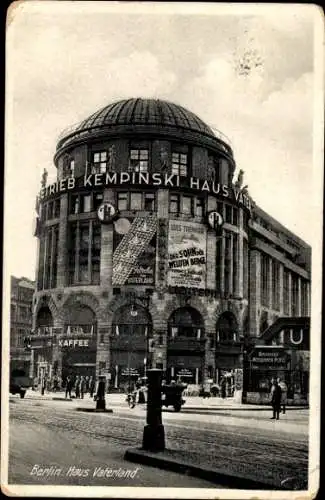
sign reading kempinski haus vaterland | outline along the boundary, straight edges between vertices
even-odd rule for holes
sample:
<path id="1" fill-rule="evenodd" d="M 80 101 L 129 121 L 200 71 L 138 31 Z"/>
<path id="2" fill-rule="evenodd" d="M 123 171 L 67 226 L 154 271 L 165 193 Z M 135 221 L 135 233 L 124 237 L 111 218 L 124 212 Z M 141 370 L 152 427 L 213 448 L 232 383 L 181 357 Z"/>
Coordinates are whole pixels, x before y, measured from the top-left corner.
<path id="1" fill-rule="evenodd" d="M 230 200 L 250 210 L 252 206 L 251 198 L 242 191 L 226 184 L 222 184 L 207 180 L 191 177 L 185 177 L 172 174 L 131 172 L 110 172 L 85 175 L 77 178 L 73 177 L 69 177 L 61 180 L 41 189 L 39 196 L 41 200 L 66 191 L 71 191 L 82 188 L 89 189 L 108 186 L 106 187 L 131 186 L 140 187 L 147 186 L 164 187 L 168 188 L 204 192 Z"/>

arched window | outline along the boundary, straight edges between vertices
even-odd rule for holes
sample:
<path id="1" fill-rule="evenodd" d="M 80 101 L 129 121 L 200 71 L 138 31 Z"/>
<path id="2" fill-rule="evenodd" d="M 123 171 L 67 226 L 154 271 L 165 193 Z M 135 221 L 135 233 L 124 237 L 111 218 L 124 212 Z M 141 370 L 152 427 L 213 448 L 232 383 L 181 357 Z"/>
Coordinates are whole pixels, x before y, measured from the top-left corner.
<path id="1" fill-rule="evenodd" d="M 232 343 L 238 341 L 238 327 L 236 319 L 233 314 L 229 312 L 224 312 L 220 317 L 217 323 L 216 329 L 217 335 L 217 340 L 221 343 Z"/>
<path id="2" fill-rule="evenodd" d="M 123 306 L 116 311 L 113 318 L 112 329 L 112 333 L 117 336 L 122 335 L 145 335 L 147 336 L 151 334 L 152 330 L 152 323 L 151 316 L 144 307 L 132 304 L 133 305 L 129 305 Z"/>
<path id="3" fill-rule="evenodd" d="M 200 338 L 203 337 L 203 333 L 204 323 L 201 314 L 195 309 L 191 307 L 183 307 L 174 311 L 170 317 L 168 323 L 168 333 L 169 337 L 181 336 L 184 337 Z"/>
<path id="4" fill-rule="evenodd" d="M 66 310 L 65 319 L 65 330 L 68 333 L 95 333 L 96 327 L 96 316 L 92 309 L 86 305 L 80 304 L 76 304 L 71 306 Z"/>
<path id="5" fill-rule="evenodd" d="M 53 325 L 53 318 L 50 310 L 48 306 L 42 306 L 39 310 L 37 315 L 36 324 L 36 334 L 41 335 L 50 333 Z"/>

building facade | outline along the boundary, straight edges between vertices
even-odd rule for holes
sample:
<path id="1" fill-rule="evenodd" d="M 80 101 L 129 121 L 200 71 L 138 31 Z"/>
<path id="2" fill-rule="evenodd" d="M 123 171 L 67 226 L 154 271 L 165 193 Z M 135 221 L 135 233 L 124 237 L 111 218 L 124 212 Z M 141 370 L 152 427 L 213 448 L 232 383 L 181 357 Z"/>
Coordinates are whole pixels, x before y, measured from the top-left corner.
<path id="1" fill-rule="evenodd" d="M 30 361 L 31 353 L 28 347 L 28 338 L 30 337 L 32 329 L 32 311 L 33 297 L 36 283 L 26 278 L 18 278 L 11 275 L 11 292 L 10 315 L 10 372 L 17 369 L 24 370 L 28 376 L 30 369 Z"/>
<path id="2" fill-rule="evenodd" d="M 57 374 L 64 379 L 67 374 L 108 375 L 114 388 L 122 387 L 131 373 L 143 376 L 148 367 L 162 368 L 168 381 L 182 374 L 192 384 L 201 385 L 206 379 L 218 381 L 223 374 L 232 373 L 235 387 L 242 387 L 244 338 L 257 338 L 279 316 L 309 314 L 310 247 L 254 205 L 243 183 L 242 172 L 234 179 L 236 165 L 231 144 L 221 133 L 216 133 L 190 111 L 169 102 L 150 99 L 130 99 L 108 105 L 78 125 L 64 132 L 58 142 L 54 160 L 57 171 L 57 182 L 47 186 L 47 172 L 43 176 L 41 190 L 37 198 L 35 235 L 38 239 L 38 265 L 33 306 L 32 368 L 34 376 L 45 372 L 49 375 Z"/>

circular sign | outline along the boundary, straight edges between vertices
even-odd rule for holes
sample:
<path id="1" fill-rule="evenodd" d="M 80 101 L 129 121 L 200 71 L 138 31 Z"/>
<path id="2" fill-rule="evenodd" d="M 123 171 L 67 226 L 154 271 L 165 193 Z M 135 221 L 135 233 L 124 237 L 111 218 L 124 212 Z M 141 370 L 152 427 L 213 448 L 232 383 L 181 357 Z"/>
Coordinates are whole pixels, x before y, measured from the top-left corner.
<path id="1" fill-rule="evenodd" d="M 129 230 L 131 226 L 131 224 L 129 220 L 125 218 L 119 218 L 118 220 L 114 222 L 114 226 L 117 233 L 122 235 L 126 234 Z"/>
<path id="2" fill-rule="evenodd" d="M 216 230 L 217 229 L 221 228 L 224 222 L 221 214 L 215 211 L 211 211 L 208 215 L 208 222 L 210 226 L 211 227 Z"/>
<path id="3" fill-rule="evenodd" d="M 116 215 L 116 209 L 113 204 L 107 202 L 100 205 L 97 212 L 98 217 L 101 222 L 106 223 L 112 222 L 113 219 Z"/>

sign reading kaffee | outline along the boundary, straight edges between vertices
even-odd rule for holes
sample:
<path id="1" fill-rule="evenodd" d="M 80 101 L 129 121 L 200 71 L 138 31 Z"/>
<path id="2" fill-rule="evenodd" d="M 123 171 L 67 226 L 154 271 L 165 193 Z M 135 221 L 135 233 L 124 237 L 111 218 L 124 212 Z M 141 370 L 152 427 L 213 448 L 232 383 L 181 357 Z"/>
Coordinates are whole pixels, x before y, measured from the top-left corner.
<path id="1" fill-rule="evenodd" d="M 239 189 L 229 185 L 192 177 L 185 177 L 173 174 L 164 174 L 157 172 L 153 173 L 141 172 L 108 172 L 88 175 L 77 178 L 71 177 L 63 179 L 41 189 L 39 196 L 41 200 L 45 199 L 56 194 L 80 188 L 86 188 L 90 189 L 102 186 L 149 186 L 166 187 L 192 190 L 193 191 L 206 192 L 212 195 L 216 195 L 226 199 L 229 199 L 251 211 L 252 205 L 250 197 Z"/>
<path id="2" fill-rule="evenodd" d="M 58 345 L 61 347 L 89 347 L 89 339 L 79 339 L 77 338 L 73 339 L 69 338 L 64 339 L 64 338 L 58 340 Z"/>

